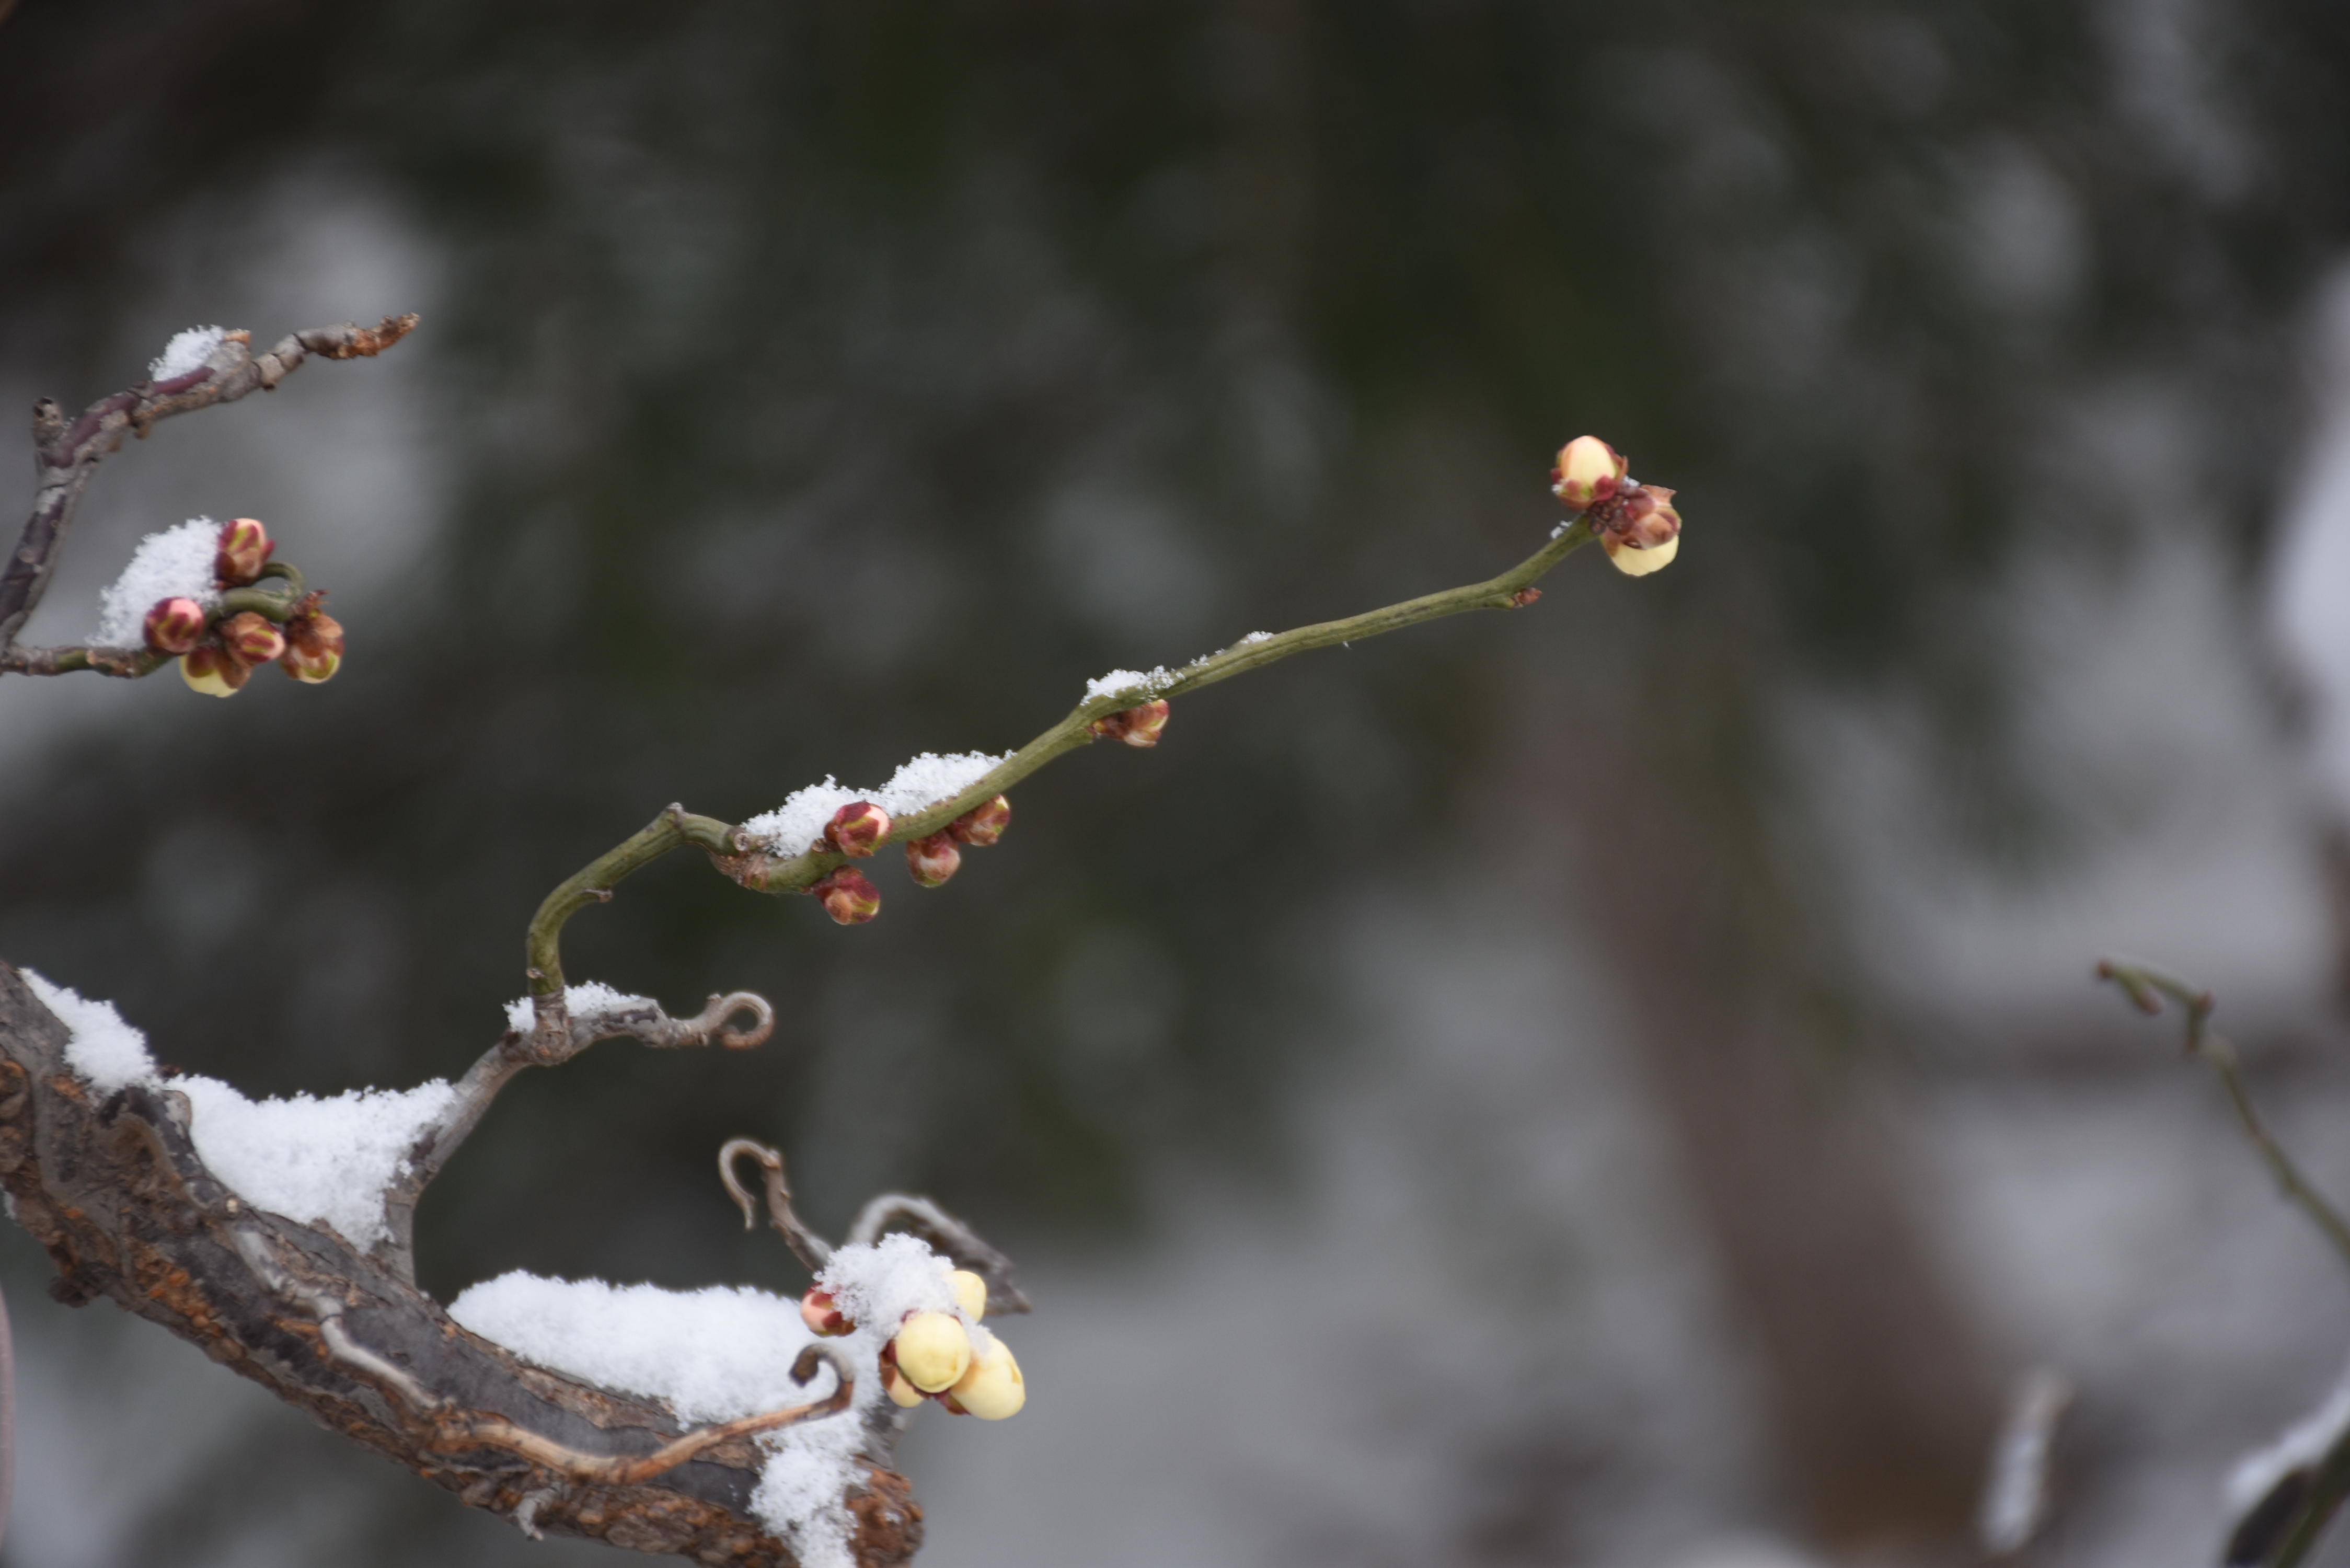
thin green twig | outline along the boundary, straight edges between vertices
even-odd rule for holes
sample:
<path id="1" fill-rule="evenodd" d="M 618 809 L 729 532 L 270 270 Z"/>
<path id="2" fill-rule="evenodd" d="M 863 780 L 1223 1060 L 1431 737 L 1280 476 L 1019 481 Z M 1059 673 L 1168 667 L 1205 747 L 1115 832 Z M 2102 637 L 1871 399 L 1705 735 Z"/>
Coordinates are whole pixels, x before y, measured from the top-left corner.
<path id="1" fill-rule="evenodd" d="M 1594 536 L 1587 528 L 1570 523 L 1527 559 L 1495 577 L 1336 620 L 1312 625 L 1237 645 L 1186 666 L 1162 680 L 1090 698 L 960 793 L 894 821 L 884 844 L 930 836 L 1062 755 L 1091 742 L 1093 722 L 1153 699 L 1183 695 L 1307 650 L 1367 639 L 1473 609 L 1513 609 L 1533 602 L 1533 585 Z M 559 957 L 560 930 L 573 913 L 608 899 L 618 881 L 669 851 L 693 843 L 736 867 L 735 879 L 754 891 L 780 894 L 805 890 L 847 857 L 816 850 L 773 859 L 738 830 L 716 819 L 691 815 L 674 805 L 640 832 L 595 860 L 548 895 L 530 923 L 526 937 L 529 988 L 544 1020 L 565 985 Z"/>

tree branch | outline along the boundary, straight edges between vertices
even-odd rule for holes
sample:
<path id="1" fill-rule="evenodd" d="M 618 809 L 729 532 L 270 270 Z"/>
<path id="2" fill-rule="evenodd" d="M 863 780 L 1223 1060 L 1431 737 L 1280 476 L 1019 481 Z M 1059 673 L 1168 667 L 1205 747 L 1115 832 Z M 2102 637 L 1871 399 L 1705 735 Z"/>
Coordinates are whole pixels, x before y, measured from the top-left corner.
<path id="1" fill-rule="evenodd" d="M 1245 641 L 1135 687 L 1093 696 L 961 792 L 893 822 L 883 846 L 930 836 L 1059 757 L 1096 740 L 1094 722 L 1140 703 L 1183 695 L 1308 650 L 1367 639 L 1471 610 L 1521 608 L 1540 598 L 1534 584 L 1594 536 L 1587 528 L 1567 523 L 1535 554 L 1495 577 L 1336 620 Z M 554 1048 L 568 1035 L 558 941 L 564 924 L 579 910 L 608 900 L 619 880 L 671 850 L 691 844 L 705 849 L 721 873 L 750 890 L 778 895 L 804 891 L 848 857 L 816 847 L 778 857 L 785 846 L 762 845 L 741 829 L 671 805 L 650 825 L 565 881 L 545 898 L 526 931 L 526 972 L 536 1016 L 532 1048 Z"/>
<path id="2" fill-rule="evenodd" d="M 348 323 L 290 334 L 257 358 L 250 353 L 251 334 L 241 329 L 224 334 L 203 367 L 161 382 L 141 382 L 92 404 L 70 422 L 54 400 L 42 399 L 34 405 L 33 435 L 40 479 L 30 514 L 0 575 L 0 673 L 50 675 L 83 670 L 125 678 L 143 677 L 166 661 L 143 649 L 19 648 L 16 639 L 47 591 L 85 487 L 99 461 L 118 449 L 126 431 L 142 437 L 158 420 L 241 399 L 255 390 L 271 390 L 311 354 L 336 360 L 373 356 L 399 342 L 419 320 L 412 313 L 364 327 Z"/>

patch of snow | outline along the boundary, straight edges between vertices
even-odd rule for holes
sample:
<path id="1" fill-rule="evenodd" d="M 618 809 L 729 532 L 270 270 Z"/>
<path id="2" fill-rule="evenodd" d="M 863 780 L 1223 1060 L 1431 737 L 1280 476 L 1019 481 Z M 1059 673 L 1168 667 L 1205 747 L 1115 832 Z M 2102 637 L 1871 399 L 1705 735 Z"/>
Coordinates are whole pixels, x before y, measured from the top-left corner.
<path id="1" fill-rule="evenodd" d="M 833 1385 L 821 1372 L 804 1388 L 788 1373 L 801 1348 L 814 1342 L 795 1301 L 747 1287 L 715 1286 L 683 1293 L 649 1285 L 616 1286 L 598 1280 L 559 1282 L 516 1272 L 469 1288 L 448 1309 L 455 1322 L 540 1366 L 666 1404 L 681 1422 L 692 1425 L 723 1421 L 822 1399 Z M 764 1523 L 788 1541 L 806 1568 L 848 1568 L 854 1523 L 841 1500 L 861 1479 L 867 1418 L 888 1411 L 878 1356 L 907 1313 L 920 1310 L 957 1311 L 948 1282 L 952 1264 L 914 1236 L 895 1232 L 874 1244 L 840 1247 L 818 1279 L 858 1326 L 831 1343 L 857 1370 L 849 1409 L 756 1438 L 770 1453 L 751 1505 Z"/>
<path id="2" fill-rule="evenodd" d="M 742 832 L 786 854 L 798 855 L 816 843 L 837 810 L 856 801 L 868 801 L 894 817 L 910 815 L 958 794 L 1011 756 L 1010 752 L 999 756 L 975 753 L 943 754 L 923 753 L 899 766 L 887 784 L 877 789 L 860 790 L 840 786 L 832 776 L 795 792 L 780 806 L 741 824 Z"/>
<path id="3" fill-rule="evenodd" d="M 1243 647 L 1253 645 L 1256 643 L 1271 640 L 1274 634 L 1261 630 L 1253 632 L 1240 639 L 1234 646 Z"/>
<path id="4" fill-rule="evenodd" d="M 217 326 L 187 328 L 175 335 L 167 344 L 161 355 L 150 363 L 151 379 L 159 381 L 167 380 L 202 369 L 225 337 L 224 329 Z"/>
<path id="5" fill-rule="evenodd" d="M 210 517 L 197 517 L 170 530 L 145 535 L 118 578 L 100 594 L 99 623 L 92 640 L 99 646 L 135 647 L 143 644 L 145 614 L 160 600 L 181 597 L 192 598 L 209 611 L 218 604 L 221 597 L 215 576 L 219 525 Z"/>
<path id="6" fill-rule="evenodd" d="M 1172 674 L 1162 666 L 1147 672 L 1117 669 L 1087 681 L 1087 700 L 1132 692 L 1148 698 L 1172 680 Z"/>
<path id="7" fill-rule="evenodd" d="M 2271 1444 L 2241 1459 L 2228 1475 L 2223 1494 L 2231 1511 L 2239 1518 L 2258 1502 L 2291 1471 L 2314 1465 L 2350 1428 L 2350 1372 L 2346 1372 L 2321 1407 Z"/>
<path id="8" fill-rule="evenodd" d="M 362 1250 L 389 1238 L 382 1193 L 399 1177 L 416 1137 L 454 1101 L 455 1089 L 440 1079 L 406 1090 L 355 1090 L 321 1100 L 307 1095 L 254 1102 L 226 1082 L 192 1074 L 161 1081 L 142 1032 L 124 1022 L 111 1002 L 88 999 L 28 970 L 20 971 L 34 992 L 69 1029 L 66 1064 L 102 1095 L 139 1083 L 182 1092 L 191 1103 L 191 1139 L 212 1173 L 255 1208 L 306 1223 L 326 1224 Z"/>
<path id="9" fill-rule="evenodd" d="M 565 995 L 567 1009 L 573 1017 L 625 1006 L 654 1005 L 652 998 L 623 992 L 599 981 L 588 981 L 566 987 Z M 527 1034 L 534 1026 L 535 1013 L 531 999 L 527 996 L 507 1002 L 505 1012 L 510 1030 Z"/>

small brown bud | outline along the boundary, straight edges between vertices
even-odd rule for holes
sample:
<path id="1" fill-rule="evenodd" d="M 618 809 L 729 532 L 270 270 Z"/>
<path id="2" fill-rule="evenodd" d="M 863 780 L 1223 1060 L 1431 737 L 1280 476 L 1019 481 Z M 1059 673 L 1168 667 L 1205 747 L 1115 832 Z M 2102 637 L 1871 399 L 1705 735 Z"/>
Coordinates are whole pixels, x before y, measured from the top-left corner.
<path id="1" fill-rule="evenodd" d="M 287 640 L 274 623 L 257 612 L 244 611 L 228 618 L 219 628 L 221 639 L 227 650 L 249 666 L 256 666 L 277 659 L 286 651 Z"/>
<path id="2" fill-rule="evenodd" d="M 840 807 L 825 829 L 825 839 L 839 853 L 856 858 L 870 857 L 889 832 L 891 821 L 888 814 L 871 803 L 859 801 Z"/>
<path id="3" fill-rule="evenodd" d="M 1512 595 L 1511 602 L 1513 607 L 1525 607 L 1539 600 L 1542 596 L 1542 590 L 1532 586 L 1516 591 Z"/>
<path id="4" fill-rule="evenodd" d="M 960 866 L 961 857 L 950 831 L 942 832 L 906 842 L 904 849 L 910 873 L 919 885 L 929 888 L 941 886 L 952 877 Z"/>
<path id="5" fill-rule="evenodd" d="M 1170 705 L 1165 699 L 1160 699 L 1096 720 L 1090 727 L 1095 734 L 1121 741 L 1127 744 L 1139 748 L 1154 747 L 1169 718 Z"/>
<path id="6" fill-rule="evenodd" d="M 1615 495 L 1625 482 L 1628 462 L 1600 438 L 1587 435 L 1575 438 L 1560 450 L 1552 474 L 1555 494 L 1569 506 L 1581 513 Z"/>
<path id="7" fill-rule="evenodd" d="M 844 925 L 864 923 L 875 918 L 881 905 L 879 891 L 868 878 L 851 867 L 838 867 L 810 887 L 810 892 L 818 898 L 835 922 Z"/>
<path id="8" fill-rule="evenodd" d="M 946 831 L 961 844 L 983 847 L 996 843 L 1009 826 L 1012 812 L 1007 796 L 1001 794 L 958 817 Z"/>
<path id="9" fill-rule="evenodd" d="M 236 518 L 223 525 L 220 532 L 216 559 L 216 576 L 224 587 L 242 586 L 255 581 L 275 548 L 263 524 L 255 518 Z"/>
<path id="10" fill-rule="evenodd" d="M 249 667 L 223 649 L 208 644 L 194 649 L 181 658 L 179 662 L 183 680 L 191 689 L 202 693 L 223 698 L 232 696 L 244 686 L 250 674 Z"/>
<path id="11" fill-rule="evenodd" d="M 344 632 L 338 621 L 320 611 L 295 617 L 284 628 L 287 648 L 280 660 L 281 667 L 292 677 L 306 683 L 322 683 L 336 675 L 345 650 Z"/>
<path id="12" fill-rule="evenodd" d="M 195 601 L 182 597 L 161 600 L 148 612 L 144 621 L 144 636 L 147 646 L 156 652 L 175 656 L 189 653 L 203 640 L 207 628 L 203 608 Z"/>

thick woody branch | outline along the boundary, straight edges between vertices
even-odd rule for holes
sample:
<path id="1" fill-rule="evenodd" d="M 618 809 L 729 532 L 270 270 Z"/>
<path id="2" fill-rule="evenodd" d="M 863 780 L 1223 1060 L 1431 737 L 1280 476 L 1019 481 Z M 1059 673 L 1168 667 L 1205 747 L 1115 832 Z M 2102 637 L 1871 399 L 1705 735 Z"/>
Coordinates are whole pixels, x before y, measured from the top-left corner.
<path id="1" fill-rule="evenodd" d="M 1141 702 L 1183 695 L 1309 650 L 1371 638 L 1471 610 L 1521 608 L 1539 598 L 1534 584 L 1594 536 L 1586 526 L 1563 525 L 1540 550 L 1498 576 L 1359 614 L 1248 641 L 1195 661 L 1161 681 L 1089 698 L 986 774 L 955 794 L 894 821 L 883 845 L 927 837 L 1058 758 L 1093 742 L 1093 722 Z M 533 1040 L 560 1041 L 566 1034 L 559 941 L 563 925 L 577 911 L 609 899 L 618 881 L 668 852 L 690 844 L 705 849 L 721 873 L 750 890 L 775 894 L 803 891 L 847 858 L 818 848 L 784 857 L 719 819 L 689 814 L 674 804 L 651 824 L 576 874 L 546 898 L 526 932 L 527 975 L 537 1020 Z"/>
<path id="2" fill-rule="evenodd" d="M 889 1460 L 896 1424 L 853 1414 L 848 1370 L 834 1359 L 835 1386 L 823 1399 L 686 1431 L 659 1404 L 546 1371 L 461 1328 L 434 1303 L 330 1230 L 255 1210 L 210 1172 L 192 1140 L 186 1099 L 150 1083 L 96 1096 L 66 1063 L 68 1033 L 9 968 L 0 964 L 0 1177 L 18 1221 L 45 1246 L 60 1272 L 51 1293 L 74 1305 L 103 1295 L 177 1334 L 327 1425 L 477 1506 L 503 1513 L 526 1529 L 600 1539 L 620 1547 L 743 1568 L 789 1568 L 795 1558 L 751 1509 L 766 1458 L 756 1435 L 817 1418 L 858 1421 L 863 1482 L 847 1499 L 859 1568 L 886 1568 L 907 1560 L 920 1542 L 920 1515 Z M 819 1365 L 805 1355 L 793 1372 L 805 1384 Z"/>
<path id="3" fill-rule="evenodd" d="M 0 575 L 0 673 L 58 674 L 84 669 L 120 677 L 143 676 L 164 662 L 141 649 L 90 648 L 19 649 L 16 639 L 47 591 L 72 524 L 80 496 L 98 463 L 119 448 L 126 432 L 141 436 L 161 419 L 241 399 L 255 390 L 271 390 L 312 354 L 335 360 L 373 356 L 398 342 L 418 323 L 411 313 L 366 328 L 350 323 L 292 333 L 259 357 L 252 355 L 249 331 L 226 333 L 203 367 L 161 382 L 143 382 L 95 402 L 70 421 L 57 403 L 44 398 L 34 406 L 33 431 L 39 480 L 30 514 Z"/>

